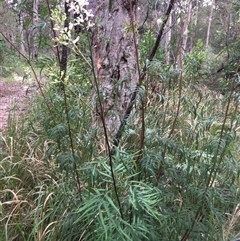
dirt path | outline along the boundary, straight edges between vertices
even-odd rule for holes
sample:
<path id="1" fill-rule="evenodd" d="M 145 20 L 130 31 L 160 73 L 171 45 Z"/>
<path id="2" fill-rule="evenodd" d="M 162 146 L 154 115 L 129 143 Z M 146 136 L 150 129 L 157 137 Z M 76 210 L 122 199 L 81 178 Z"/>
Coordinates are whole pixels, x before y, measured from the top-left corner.
<path id="1" fill-rule="evenodd" d="M 26 91 L 28 87 L 28 86 L 18 82 L 8 83 L 5 82 L 0 80 L 0 133 L 6 125 L 7 123 L 9 111 L 12 109 L 15 103 L 17 107 L 17 113 L 21 113 L 26 107 L 25 108 L 26 98 Z"/>

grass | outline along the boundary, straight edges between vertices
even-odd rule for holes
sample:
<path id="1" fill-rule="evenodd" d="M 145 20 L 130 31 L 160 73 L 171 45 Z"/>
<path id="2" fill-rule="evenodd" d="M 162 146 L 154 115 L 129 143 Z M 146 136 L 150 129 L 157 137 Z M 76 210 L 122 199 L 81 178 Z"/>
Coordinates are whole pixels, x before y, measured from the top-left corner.
<path id="1" fill-rule="evenodd" d="M 22 118 L 17 120 L 14 110 L 10 113 L 8 124 L 1 137 L 0 146 L 0 177 L 1 219 L 0 228 L 4 231 L 0 235 L 0 240 L 73 241 L 148 240 L 177 241 L 220 240 L 228 241 L 239 235 L 239 176 L 240 172 L 239 153 L 239 102 L 234 97 L 233 89 L 229 85 L 224 94 L 200 84 L 205 77 L 193 70 L 191 62 L 195 63 L 199 53 L 195 51 L 182 71 L 176 70 L 166 66 L 160 70 L 156 60 L 151 64 L 146 83 L 146 89 L 142 88 L 126 125 L 119 145 L 111 150 L 107 148 L 107 139 L 112 133 L 103 133 L 102 124 L 94 120 L 96 115 L 92 98 L 93 88 L 91 82 L 92 73 L 82 59 L 70 59 L 66 78 L 64 81 L 50 58 L 41 58 L 41 64 L 48 67 L 48 80 L 44 88 L 44 96 L 36 96 L 31 107 Z M 197 70 L 201 67 L 204 52 L 196 66 Z M 144 108 L 141 108 L 142 100 L 146 100 Z M 152 82 L 155 86 L 155 91 L 150 88 Z M 224 79 L 232 84 L 236 82 Z"/>
<path id="2" fill-rule="evenodd" d="M 50 164 L 44 161 L 44 150 L 39 148 L 32 150 L 32 144 L 36 138 L 35 134 L 31 133 L 26 134 L 24 122 L 15 122 L 11 119 L 10 125 L 5 129 L 9 136 L 5 139 L 4 134 L 1 138 L 1 146 L 2 150 L 0 154 L 1 166 L 1 182 L 0 192 L 2 212 L 1 213 L 1 230 L 5 230 L 1 234 L 0 240 L 44 240 L 45 232 L 49 231 L 44 227 L 42 218 L 45 218 L 45 212 L 47 212 L 49 207 L 46 207 L 52 197 L 48 193 L 56 184 L 56 188 L 58 188 L 54 179 L 53 170 Z"/>
<path id="3" fill-rule="evenodd" d="M 124 216 L 124 220 L 119 217 L 119 211 L 113 191 L 112 179 L 104 146 L 98 144 L 98 140 L 94 139 L 95 133 L 89 124 L 90 113 L 88 104 L 83 104 L 84 95 L 80 96 L 74 85 L 68 87 L 71 94 L 76 93 L 76 98 L 71 99 L 73 118 L 71 124 L 77 156 L 77 170 L 81 178 L 81 197 L 77 192 L 74 168 L 68 150 L 69 141 L 67 132 L 64 128 L 64 119 L 61 115 L 62 99 L 51 88 L 46 96 L 50 99 L 54 96 L 54 113 L 59 123 L 56 127 L 46 114 L 43 103 L 39 100 L 24 118 L 15 122 L 13 111 L 9 117 L 8 125 L 1 138 L 0 166 L 1 228 L 3 232 L 0 240 L 115 240 L 150 240 L 182 240 L 187 231 L 192 227 L 191 234 L 189 240 L 200 240 L 204 236 L 206 240 L 229 240 L 239 234 L 239 212 L 236 208 L 239 200 L 238 187 L 239 180 L 238 145 L 239 147 L 238 117 L 235 113 L 235 102 L 231 101 L 227 122 L 231 127 L 222 133 L 222 141 L 219 145 L 224 116 L 223 111 L 229 99 L 207 89 L 194 86 L 183 89 L 184 96 L 181 101 L 181 108 L 173 129 L 173 125 L 178 101 L 177 97 L 178 93 L 174 90 L 167 91 L 164 97 L 164 102 L 154 93 L 151 98 L 151 104 L 146 113 L 146 130 L 143 156 L 138 164 L 136 162 L 140 127 L 137 112 L 130 119 L 119 148 L 114 157 L 114 171 Z M 159 182 L 156 176 L 160 163 L 162 167 L 162 173 Z M 209 175 L 212 169 L 213 173 L 210 180 Z M 192 226 L 195 218 L 197 223 Z"/>

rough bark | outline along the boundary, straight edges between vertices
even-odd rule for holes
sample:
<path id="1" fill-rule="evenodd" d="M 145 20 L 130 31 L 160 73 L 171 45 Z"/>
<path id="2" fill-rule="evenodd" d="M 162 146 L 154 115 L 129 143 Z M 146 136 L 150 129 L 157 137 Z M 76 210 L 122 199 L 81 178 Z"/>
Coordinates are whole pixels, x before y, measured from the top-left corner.
<path id="1" fill-rule="evenodd" d="M 113 145 L 116 147 L 119 145 L 119 142 L 122 136 L 123 131 L 125 127 L 129 116 L 132 112 L 134 103 L 135 103 L 137 97 L 138 91 L 138 89 L 145 77 L 146 76 L 149 65 L 145 63 L 145 65 L 142 69 L 139 79 L 138 83 L 134 89 L 134 91 L 131 96 L 131 99 L 127 108 L 124 115 L 123 120 L 115 136 Z M 169 0 L 169 3 L 167 9 L 165 13 L 165 17 L 160 28 L 154 45 L 148 56 L 148 62 L 150 63 L 153 59 L 158 49 L 161 40 L 169 17 L 174 7 L 175 1 L 177 0 Z"/>
<path id="2" fill-rule="evenodd" d="M 126 0 L 118 1 L 114 1 L 109 12 L 109 0 L 97 0 L 93 12 L 95 16 L 95 26 L 91 33 L 93 33 L 92 37 L 93 57 L 95 66 L 95 70 L 101 95 L 102 103 L 104 111 L 103 116 L 105 118 L 108 130 L 113 134 L 115 134 L 120 124 L 129 103 L 131 94 L 137 83 L 136 67 L 135 50 L 133 38 L 133 34 L 131 28 L 131 11 L 135 19 L 136 15 L 136 4 L 133 0 L 131 5 Z M 96 106 L 97 115 L 101 115 L 99 108 Z M 131 6 L 133 7 L 132 11 L 129 10 Z M 94 99 L 95 103 L 97 98 Z"/>

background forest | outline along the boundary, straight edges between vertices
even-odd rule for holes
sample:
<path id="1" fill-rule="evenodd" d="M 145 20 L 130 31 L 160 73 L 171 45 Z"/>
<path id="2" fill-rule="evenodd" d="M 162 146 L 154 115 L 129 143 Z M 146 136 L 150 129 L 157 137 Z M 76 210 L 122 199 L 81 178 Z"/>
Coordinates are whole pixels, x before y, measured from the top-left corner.
<path id="1" fill-rule="evenodd" d="M 162 241 L 234 240 L 240 236 L 240 195 L 239 190 L 240 158 L 239 72 L 240 62 L 240 1 L 234 0 L 92 0 L 1 0 L 0 5 L 0 79 L 6 82 L 20 80 L 22 84 L 28 83 L 37 87 L 26 104 L 29 108 L 19 117 L 16 113 L 18 102 L 9 114 L 8 123 L 0 135 L 0 240 L 11 241 L 81 241 L 137 241 L 141 240 Z"/>

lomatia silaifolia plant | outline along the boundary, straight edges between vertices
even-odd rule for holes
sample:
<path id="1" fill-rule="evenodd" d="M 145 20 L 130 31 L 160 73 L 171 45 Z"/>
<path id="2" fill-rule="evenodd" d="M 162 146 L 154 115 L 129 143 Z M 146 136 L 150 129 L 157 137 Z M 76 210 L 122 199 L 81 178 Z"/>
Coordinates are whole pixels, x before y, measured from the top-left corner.
<path id="1" fill-rule="evenodd" d="M 68 1 L 63 10 L 59 8 L 51 12 L 54 25 L 52 31 L 59 31 L 59 36 L 55 35 L 56 58 L 54 65 L 50 58 L 40 59 L 48 67 L 44 70 L 48 77 L 44 90 L 44 97 L 38 96 L 35 104 L 21 124 L 10 122 L 0 144 L 0 167 L 1 205 L 0 213 L 3 224 L 2 240 L 28 240 L 97 241 L 118 240 L 122 241 L 157 240 L 169 241 L 228 240 L 235 238 L 240 231 L 238 203 L 239 167 L 239 117 L 238 113 L 239 101 L 236 97 L 236 86 L 239 80 L 237 67 L 233 79 L 225 79 L 231 83 L 231 87 L 225 95 L 210 89 L 192 79 L 198 75 L 191 72 L 188 76 L 189 66 L 194 66 L 196 53 L 176 69 L 164 60 L 162 50 L 155 56 L 167 19 L 163 21 L 158 37 L 148 33 L 144 37 L 154 43 L 149 55 L 146 46 L 139 50 L 136 44 L 136 52 L 140 51 L 148 56 L 148 61 L 144 61 L 136 54 L 136 62 L 145 64 L 140 72 L 138 85 L 133 91 L 132 106 L 127 109 L 116 139 L 111 139 L 105 124 L 103 99 L 99 90 L 99 80 L 94 71 L 94 65 L 90 45 L 90 31 L 76 32 L 77 27 L 88 29 L 93 26 L 91 22 L 92 13 L 86 10 L 87 1 Z M 92 95 L 97 96 L 100 113 L 96 113 Z M 175 1 L 171 1 L 165 15 L 168 16 Z M 129 23 L 136 39 L 138 34 L 133 24 Z M 203 63 L 205 56 L 201 49 L 199 54 Z M 100 116 L 100 122 L 95 121 L 95 116 Z"/>

